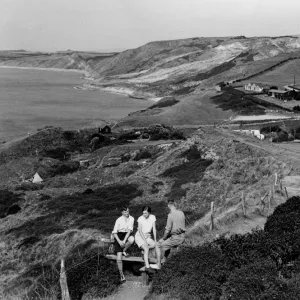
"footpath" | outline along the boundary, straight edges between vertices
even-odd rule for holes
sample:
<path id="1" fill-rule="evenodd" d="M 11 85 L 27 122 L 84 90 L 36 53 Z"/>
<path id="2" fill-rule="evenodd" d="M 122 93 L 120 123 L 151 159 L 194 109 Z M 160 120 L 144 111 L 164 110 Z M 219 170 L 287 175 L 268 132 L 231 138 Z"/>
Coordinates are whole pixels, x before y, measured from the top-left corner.
<path id="1" fill-rule="evenodd" d="M 149 288 L 149 286 L 144 286 L 142 285 L 141 276 L 136 276 L 132 275 L 130 276 L 126 276 L 127 281 L 120 286 L 115 294 L 109 296 L 105 298 L 101 298 L 101 299 L 106 300 L 143 300 L 146 295 L 147 295 Z"/>

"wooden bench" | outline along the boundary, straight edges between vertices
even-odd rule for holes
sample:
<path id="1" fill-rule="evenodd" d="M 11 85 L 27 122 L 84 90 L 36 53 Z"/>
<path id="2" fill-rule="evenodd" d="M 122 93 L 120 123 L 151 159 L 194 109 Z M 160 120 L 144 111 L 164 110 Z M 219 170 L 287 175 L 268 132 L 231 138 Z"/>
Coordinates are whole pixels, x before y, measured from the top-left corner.
<path id="1" fill-rule="evenodd" d="M 133 256 L 126 257 L 122 256 L 122 261 L 144 263 L 144 259 L 143 257 Z M 149 274 L 145 272 L 145 267 L 143 267 L 138 270 L 142 273 L 142 283 L 144 286 L 149 284 Z M 111 254 L 106 254 L 105 256 L 107 259 L 116 261 L 117 259 L 117 255 Z M 101 240 L 102 242 L 112 244 L 113 242 L 112 240 L 103 238 Z M 157 259 L 153 257 L 149 257 L 149 263 L 157 263 Z"/>

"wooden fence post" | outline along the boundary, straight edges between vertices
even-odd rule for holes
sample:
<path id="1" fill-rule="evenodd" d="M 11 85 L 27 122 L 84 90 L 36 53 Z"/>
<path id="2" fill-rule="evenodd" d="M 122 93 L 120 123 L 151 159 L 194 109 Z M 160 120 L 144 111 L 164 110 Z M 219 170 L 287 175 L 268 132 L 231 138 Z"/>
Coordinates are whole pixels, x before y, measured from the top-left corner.
<path id="1" fill-rule="evenodd" d="M 262 212 L 263 212 L 265 207 L 265 203 L 266 204 L 264 200 L 265 200 L 265 199 L 269 194 L 269 192 L 268 192 L 261 198 Z"/>
<path id="2" fill-rule="evenodd" d="M 60 283 L 62 296 L 62 300 L 70 300 L 70 297 L 67 283 L 67 279 L 65 269 L 65 263 L 64 259 L 61 259 L 61 264 L 60 279 Z"/>
<path id="3" fill-rule="evenodd" d="M 210 228 L 211 232 L 214 228 L 214 203 L 212 200 L 211 205 L 211 213 L 210 217 L 211 219 Z"/>
<path id="4" fill-rule="evenodd" d="M 276 172 L 275 175 L 275 181 L 274 186 L 278 185 L 277 184 L 278 176 Z"/>
<path id="5" fill-rule="evenodd" d="M 242 192 L 241 198 L 243 213 L 243 215 L 246 216 L 246 211 L 245 202 L 244 193 Z"/>

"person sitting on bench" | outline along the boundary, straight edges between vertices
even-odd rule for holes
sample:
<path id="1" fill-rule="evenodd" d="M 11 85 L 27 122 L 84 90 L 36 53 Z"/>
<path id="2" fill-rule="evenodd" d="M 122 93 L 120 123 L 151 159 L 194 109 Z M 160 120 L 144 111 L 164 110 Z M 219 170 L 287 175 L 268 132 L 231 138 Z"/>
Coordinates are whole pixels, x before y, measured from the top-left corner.
<path id="1" fill-rule="evenodd" d="M 122 255 L 126 256 L 125 257 L 129 256 L 126 251 L 134 242 L 134 236 L 130 235 L 133 230 L 134 220 L 134 219 L 129 213 L 129 208 L 125 206 L 121 207 L 122 216 L 117 219 L 115 223 L 114 230 L 113 228 L 112 234 L 114 238 L 114 247 L 115 251 L 117 254 L 117 264 L 121 278 L 121 282 L 125 282 L 126 281 L 125 277 L 123 273 L 123 268 Z"/>
<path id="2" fill-rule="evenodd" d="M 156 245 L 156 217 L 152 214 L 151 213 L 151 208 L 148 206 L 144 206 L 142 210 L 143 215 L 139 217 L 137 221 L 138 223 L 138 230 L 136 233 L 135 237 L 135 241 L 139 248 L 143 249 L 144 254 L 145 270 L 148 273 L 155 273 L 155 272 L 151 267 L 150 269 L 149 260 L 149 249 L 153 249 Z M 153 231 L 153 233 L 154 241 L 151 237 L 151 231 Z"/>
<path id="3" fill-rule="evenodd" d="M 158 244 L 157 259 L 157 265 L 151 265 L 152 268 L 159 269 L 161 268 L 161 259 L 165 259 L 165 252 L 170 249 L 176 247 L 180 245 L 184 242 L 185 238 L 185 230 L 186 232 L 185 223 L 185 215 L 181 210 L 177 209 L 174 200 L 169 199 L 168 202 L 168 207 L 170 211 L 168 217 L 166 226 L 163 238 L 159 240 Z"/>

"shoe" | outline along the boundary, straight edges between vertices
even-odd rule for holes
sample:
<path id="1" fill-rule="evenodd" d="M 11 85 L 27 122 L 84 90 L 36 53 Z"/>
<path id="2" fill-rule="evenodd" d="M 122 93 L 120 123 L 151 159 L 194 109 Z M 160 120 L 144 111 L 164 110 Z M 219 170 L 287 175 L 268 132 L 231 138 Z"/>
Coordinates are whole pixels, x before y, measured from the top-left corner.
<path id="1" fill-rule="evenodd" d="M 160 270 L 160 267 L 156 264 L 150 264 L 150 268 L 158 270 Z"/>
<path id="2" fill-rule="evenodd" d="M 149 268 L 145 268 L 145 272 L 149 274 L 155 274 L 156 273 L 155 270 L 150 267 Z"/>
<path id="3" fill-rule="evenodd" d="M 126 252 L 125 251 L 121 254 L 123 254 L 123 256 L 127 257 L 131 256 Z"/>
<path id="4" fill-rule="evenodd" d="M 126 279 L 124 275 L 122 276 L 121 277 L 120 282 L 122 283 L 126 282 Z"/>

